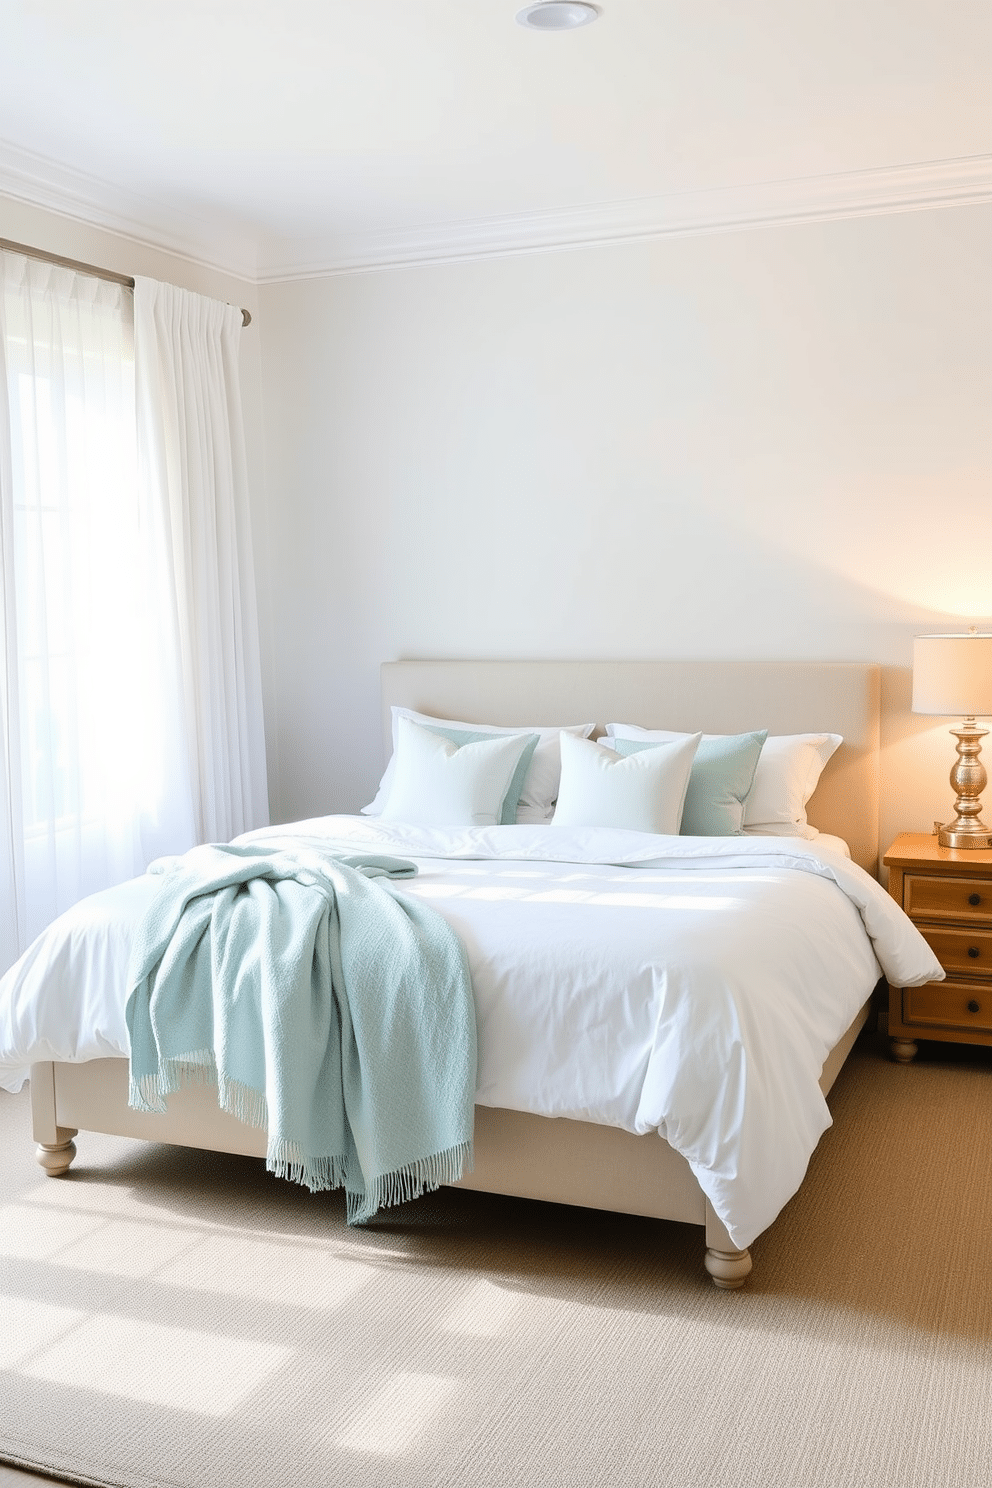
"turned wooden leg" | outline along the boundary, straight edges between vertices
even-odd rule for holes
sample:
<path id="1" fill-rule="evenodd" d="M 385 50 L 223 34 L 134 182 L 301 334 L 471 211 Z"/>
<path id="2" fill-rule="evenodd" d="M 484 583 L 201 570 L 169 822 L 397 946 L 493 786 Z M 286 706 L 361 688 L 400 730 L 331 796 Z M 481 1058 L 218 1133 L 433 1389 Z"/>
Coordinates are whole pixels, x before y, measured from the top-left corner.
<path id="1" fill-rule="evenodd" d="M 704 1264 L 715 1286 L 722 1289 L 736 1289 L 742 1286 L 747 1276 L 752 1271 L 752 1260 L 748 1249 L 724 1251 L 709 1247 L 704 1258 Z"/>
<path id="2" fill-rule="evenodd" d="M 54 1143 L 39 1143 L 36 1149 L 36 1159 L 50 1177 L 59 1176 L 67 1172 L 77 1152 L 73 1138 L 77 1133 L 76 1129 L 56 1128 L 58 1140 Z"/>
<path id="3" fill-rule="evenodd" d="M 918 1051 L 918 1046 L 916 1042 L 908 1038 L 892 1037 L 890 1043 L 892 1056 L 895 1061 L 903 1063 L 910 1063 Z"/>
<path id="4" fill-rule="evenodd" d="M 58 1124 L 55 1085 L 55 1066 L 50 1062 L 42 1062 L 31 1066 L 30 1083 L 33 1135 L 37 1143 L 36 1156 L 38 1162 L 50 1176 L 58 1176 L 67 1172 L 77 1152 L 72 1139 L 78 1132 Z"/>
<path id="5" fill-rule="evenodd" d="M 735 1289 L 741 1287 L 752 1268 L 752 1260 L 748 1249 L 740 1250 L 735 1247 L 725 1227 L 707 1199 L 705 1206 L 705 1234 L 707 1249 L 704 1259 L 705 1266 L 715 1285 L 722 1289 Z"/>

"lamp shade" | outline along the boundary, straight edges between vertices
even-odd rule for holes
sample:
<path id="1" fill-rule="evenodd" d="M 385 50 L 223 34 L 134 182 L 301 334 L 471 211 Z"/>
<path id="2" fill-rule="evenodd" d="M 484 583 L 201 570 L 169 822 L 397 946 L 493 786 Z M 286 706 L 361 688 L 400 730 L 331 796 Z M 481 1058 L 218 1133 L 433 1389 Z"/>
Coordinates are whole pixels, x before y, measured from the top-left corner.
<path id="1" fill-rule="evenodd" d="M 923 714 L 964 717 L 992 715 L 992 634 L 950 634 L 918 637 L 914 643 L 912 711 Z"/>

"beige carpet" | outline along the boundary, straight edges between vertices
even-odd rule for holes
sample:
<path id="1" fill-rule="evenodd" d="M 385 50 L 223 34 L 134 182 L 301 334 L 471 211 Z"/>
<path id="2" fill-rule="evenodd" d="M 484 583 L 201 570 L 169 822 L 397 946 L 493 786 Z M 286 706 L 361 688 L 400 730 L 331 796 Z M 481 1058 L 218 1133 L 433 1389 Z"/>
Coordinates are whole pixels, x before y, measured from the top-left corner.
<path id="1" fill-rule="evenodd" d="M 755 1271 L 742 1293 L 718 1293 L 703 1272 L 701 1234 L 689 1227 L 447 1191 L 396 1213 L 364 1232 L 346 1229 L 339 1195 L 315 1198 L 266 1176 L 259 1163 L 85 1135 L 70 1179 L 47 1180 L 33 1161 L 26 1098 L 0 1096 L 0 1459 L 82 1481 L 118 1485 L 435 1488 L 457 1485 L 650 1485 L 654 1488 L 986 1488 L 992 1480 L 992 1054 L 928 1046 L 915 1067 L 895 1067 L 872 1039 L 857 1048 L 831 1096 L 836 1125 L 823 1139 L 802 1192 L 753 1248 Z"/>

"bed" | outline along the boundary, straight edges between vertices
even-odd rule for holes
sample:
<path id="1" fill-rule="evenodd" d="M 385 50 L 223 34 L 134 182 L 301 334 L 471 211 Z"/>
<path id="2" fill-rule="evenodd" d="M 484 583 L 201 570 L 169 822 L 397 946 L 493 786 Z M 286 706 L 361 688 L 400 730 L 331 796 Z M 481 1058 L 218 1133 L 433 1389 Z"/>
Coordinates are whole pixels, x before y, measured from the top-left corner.
<path id="1" fill-rule="evenodd" d="M 579 720 L 626 720 L 647 728 L 729 735 L 761 728 L 780 735 L 828 729 L 844 739 L 824 769 L 809 808 L 809 821 L 825 835 L 820 867 L 813 870 L 801 855 L 813 853 L 814 844 L 778 844 L 774 873 L 799 880 L 807 868 L 819 884 L 846 876 L 863 893 L 864 875 L 850 869 L 835 839 L 847 844 L 852 862 L 873 876 L 877 865 L 879 669 L 862 664 L 718 662 L 507 662 L 411 661 L 386 664 L 382 670 L 382 705 L 388 756 L 394 705 L 439 718 L 508 726 L 570 725 Z M 498 1098 L 476 1105 L 474 1170 L 460 1181 L 466 1187 L 571 1205 L 607 1209 L 696 1224 L 705 1232 L 705 1266 L 716 1286 L 729 1289 L 740 1286 L 751 1269 L 749 1249 L 736 1241 L 700 1179 L 701 1164 L 658 1135 L 615 1127 L 598 1108 L 592 1119 L 577 1119 L 567 1103 L 549 1114 L 499 1105 Z M 249 1155 L 265 1155 L 265 1134 L 218 1110 L 213 1090 L 195 1084 L 170 1097 L 166 1116 L 148 1114 L 129 1108 L 127 1059 L 87 1057 L 82 1061 L 34 1061 L 31 1072 L 31 1102 L 39 1162 L 53 1176 L 67 1172 L 76 1151 L 73 1137 L 90 1130 Z M 842 990 L 854 1007 L 824 1053 L 817 1084 L 826 1096 L 867 1017 L 880 968 L 870 949 L 858 952 L 858 988 Z M 880 936 L 903 940 L 898 953 L 917 963 L 901 967 L 901 976 L 925 982 L 935 971 L 911 927 L 891 918 Z M 533 829 L 513 827 L 519 845 L 505 851 L 513 864 L 540 860 Z M 610 849 L 612 882 L 641 864 Z M 459 864 L 438 867 L 442 899 Z M 727 871 L 739 872 L 732 842 L 723 842 Z M 713 873 L 725 871 L 704 846 L 697 853 Z M 880 893 L 871 913 L 898 914 Z M 474 847 L 461 855 L 472 864 Z"/>

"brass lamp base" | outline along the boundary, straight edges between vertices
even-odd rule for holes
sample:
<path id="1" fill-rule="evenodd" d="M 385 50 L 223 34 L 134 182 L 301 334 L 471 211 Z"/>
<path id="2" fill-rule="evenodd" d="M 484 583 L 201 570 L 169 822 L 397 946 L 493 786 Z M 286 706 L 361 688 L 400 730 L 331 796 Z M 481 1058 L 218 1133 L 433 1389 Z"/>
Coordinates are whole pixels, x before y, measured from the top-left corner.
<path id="1" fill-rule="evenodd" d="M 957 826 L 956 822 L 940 828 L 937 835 L 939 845 L 944 847 L 974 851 L 992 849 L 992 831 L 982 821 Z"/>
<path id="2" fill-rule="evenodd" d="M 954 820 L 941 826 L 938 832 L 938 842 L 940 846 L 962 850 L 980 850 L 992 848 L 992 831 L 981 819 L 981 793 L 987 784 L 988 778 L 986 770 L 980 759 L 981 741 L 989 730 L 975 726 L 974 718 L 968 718 L 960 728 L 950 730 L 958 741 L 957 752 L 958 758 L 950 773 L 950 783 L 956 794 L 954 805 L 956 813 Z"/>

